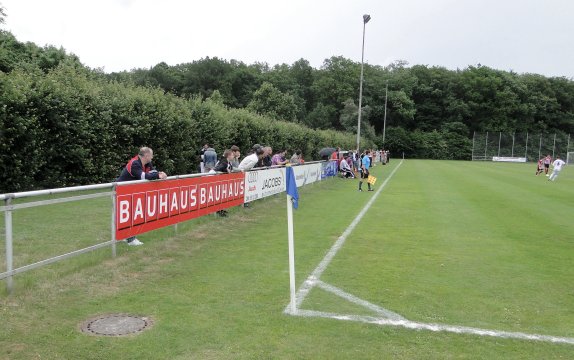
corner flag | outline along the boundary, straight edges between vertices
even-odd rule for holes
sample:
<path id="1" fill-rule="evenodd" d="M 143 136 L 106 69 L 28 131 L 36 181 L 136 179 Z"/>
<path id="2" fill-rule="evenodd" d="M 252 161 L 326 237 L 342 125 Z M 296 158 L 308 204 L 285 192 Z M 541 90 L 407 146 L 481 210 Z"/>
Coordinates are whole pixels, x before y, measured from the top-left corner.
<path id="1" fill-rule="evenodd" d="M 286 169 L 286 190 L 287 194 L 291 196 L 292 200 L 293 206 L 296 210 L 298 207 L 298 201 L 299 197 L 293 168 L 291 166 L 287 166 Z"/>
<path id="2" fill-rule="evenodd" d="M 287 215 L 289 258 L 290 295 L 291 294 L 290 307 L 292 315 L 297 313 L 295 286 L 295 274 L 294 251 L 293 213 L 293 207 L 298 209 L 298 201 L 299 197 L 293 169 L 290 165 L 286 165 L 286 171 Z"/>

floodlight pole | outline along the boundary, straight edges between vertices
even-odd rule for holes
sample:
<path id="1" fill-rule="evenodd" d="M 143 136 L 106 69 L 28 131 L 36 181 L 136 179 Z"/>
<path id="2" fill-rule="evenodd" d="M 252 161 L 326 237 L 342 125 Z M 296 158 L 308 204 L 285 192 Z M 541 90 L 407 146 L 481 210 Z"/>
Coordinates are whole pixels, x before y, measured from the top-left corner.
<path id="1" fill-rule="evenodd" d="M 388 81 L 386 82 L 385 95 L 385 102 L 384 113 L 383 132 L 383 140 L 382 138 L 383 146 L 383 150 L 385 150 L 385 138 L 386 126 L 387 108 L 387 104 L 388 86 Z"/>
<path id="2" fill-rule="evenodd" d="M 370 15 L 365 14 L 363 17 L 364 26 L 363 27 L 363 33 L 362 50 L 361 65 L 360 86 L 359 101 L 358 112 L 358 116 L 357 139 L 357 153 L 361 154 L 360 153 L 360 133 L 362 105 L 362 98 L 363 78 L 364 56 L 365 33 L 366 25 L 369 21 L 371 19 Z"/>

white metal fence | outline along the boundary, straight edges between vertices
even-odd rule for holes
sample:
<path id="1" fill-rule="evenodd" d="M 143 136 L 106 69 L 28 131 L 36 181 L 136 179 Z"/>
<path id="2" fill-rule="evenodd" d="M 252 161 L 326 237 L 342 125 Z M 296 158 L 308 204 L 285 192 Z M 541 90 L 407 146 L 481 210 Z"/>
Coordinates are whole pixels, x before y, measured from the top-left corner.
<path id="1" fill-rule="evenodd" d="M 5 259 L 0 258 L 0 265 L 5 262 L 6 272 L 0 272 L 0 280 L 6 279 L 7 293 L 11 293 L 13 289 L 13 277 L 18 274 L 101 248 L 110 246 L 112 258 L 116 256 L 116 226 L 115 222 L 116 214 L 116 183 L 107 183 L 105 184 L 71 187 L 66 188 L 34 191 L 6 194 L 0 194 L 0 201 L 4 201 L 4 206 L 0 206 L 0 211 L 5 213 L 4 229 L 5 245 Z M 109 219 L 110 229 L 109 237 L 105 235 L 98 236 L 100 242 L 104 238 L 108 240 L 89 246 L 62 254 L 46 258 L 42 260 L 26 264 L 15 268 L 14 263 L 13 212 L 44 206 L 96 199 L 109 197 L 112 201 L 104 206 L 111 206 L 111 215 Z M 167 179 L 179 179 L 206 176 L 212 176 L 208 174 L 192 174 L 168 177 Z M 76 214 L 84 219 L 66 219 L 77 222 L 92 221 L 91 217 L 86 219 L 89 214 Z M 146 182 L 144 179 L 138 181 L 124 182 L 120 184 L 142 183 Z M 40 198 L 41 200 L 24 202 L 20 199 Z M 321 160 L 317 162 L 310 162 L 301 166 L 323 163 Z M 91 193 L 61 197 L 70 194 L 77 194 L 81 192 L 89 192 Z M 62 224 L 41 224 L 46 227 Z M 49 196 L 56 196 L 56 198 L 44 199 Z M 76 224 L 76 228 L 82 228 L 81 224 Z M 25 232 L 25 229 L 17 229 L 21 232 Z M 94 239 L 89 239 L 90 243 L 94 243 Z M 28 241 L 25 237 L 21 240 Z M 175 230 L 178 224 L 174 224 Z M 82 244 L 87 243 L 83 240 Z M 336 174 L 328 174 L 332 176 Z"/>
<path id="2" fill-rule="evenodd" d="M 542 157 L 550 154 L 555 159 L 558 155 L 565 160 L 567 153 L 571 150 L 570 135 L 560 134 L 555 133 L 549 134 L 515 133 L 490 132 L 482 133 L 474 132 L 473 137 L 472 160 L 493 160 L 494 157 L 521 157 L 526 158 L 526 161 L 536 161 Z"/>

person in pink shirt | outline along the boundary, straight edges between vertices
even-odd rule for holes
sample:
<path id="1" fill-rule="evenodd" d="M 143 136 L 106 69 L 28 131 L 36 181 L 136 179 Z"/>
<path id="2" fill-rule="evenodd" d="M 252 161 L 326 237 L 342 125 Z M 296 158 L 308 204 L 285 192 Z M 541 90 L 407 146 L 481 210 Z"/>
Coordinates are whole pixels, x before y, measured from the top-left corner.
<path id="1" fill-rule="evenodd" d="M 272 158 L 272 166 L 283 165 L 284 165 L 289 162 L 285 159 L 286 151 L 284 150 L 279 150 Z"/>

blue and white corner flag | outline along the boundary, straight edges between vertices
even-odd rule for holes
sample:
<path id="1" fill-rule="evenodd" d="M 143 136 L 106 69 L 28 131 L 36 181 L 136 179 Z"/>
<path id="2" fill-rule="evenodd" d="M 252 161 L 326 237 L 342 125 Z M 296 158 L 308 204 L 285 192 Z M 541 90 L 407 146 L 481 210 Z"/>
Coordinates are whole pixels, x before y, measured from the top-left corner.
<path id="1" fill-rule="evenodd" d="M 299 197 L 293 168 L 291 166 L 287 166 L 286 169 L 286 190 L 287 194 L 291 196 L 292 200 L 293 206 L 296 210 L 298 207 L 298 201 Z"/>
<path id="2" fill-rule="evenodd" d="M 297 313 L 295 284 L 295 272 L 294 253 L 293 208 L 298 208 L 298 201 L 299 197 L 294 173 L 293 168 L 287 164 L 286 169 L 287 216 L 288 236 L 289 258 L 290 295 L 290 311 L 293 315 Z"/>

